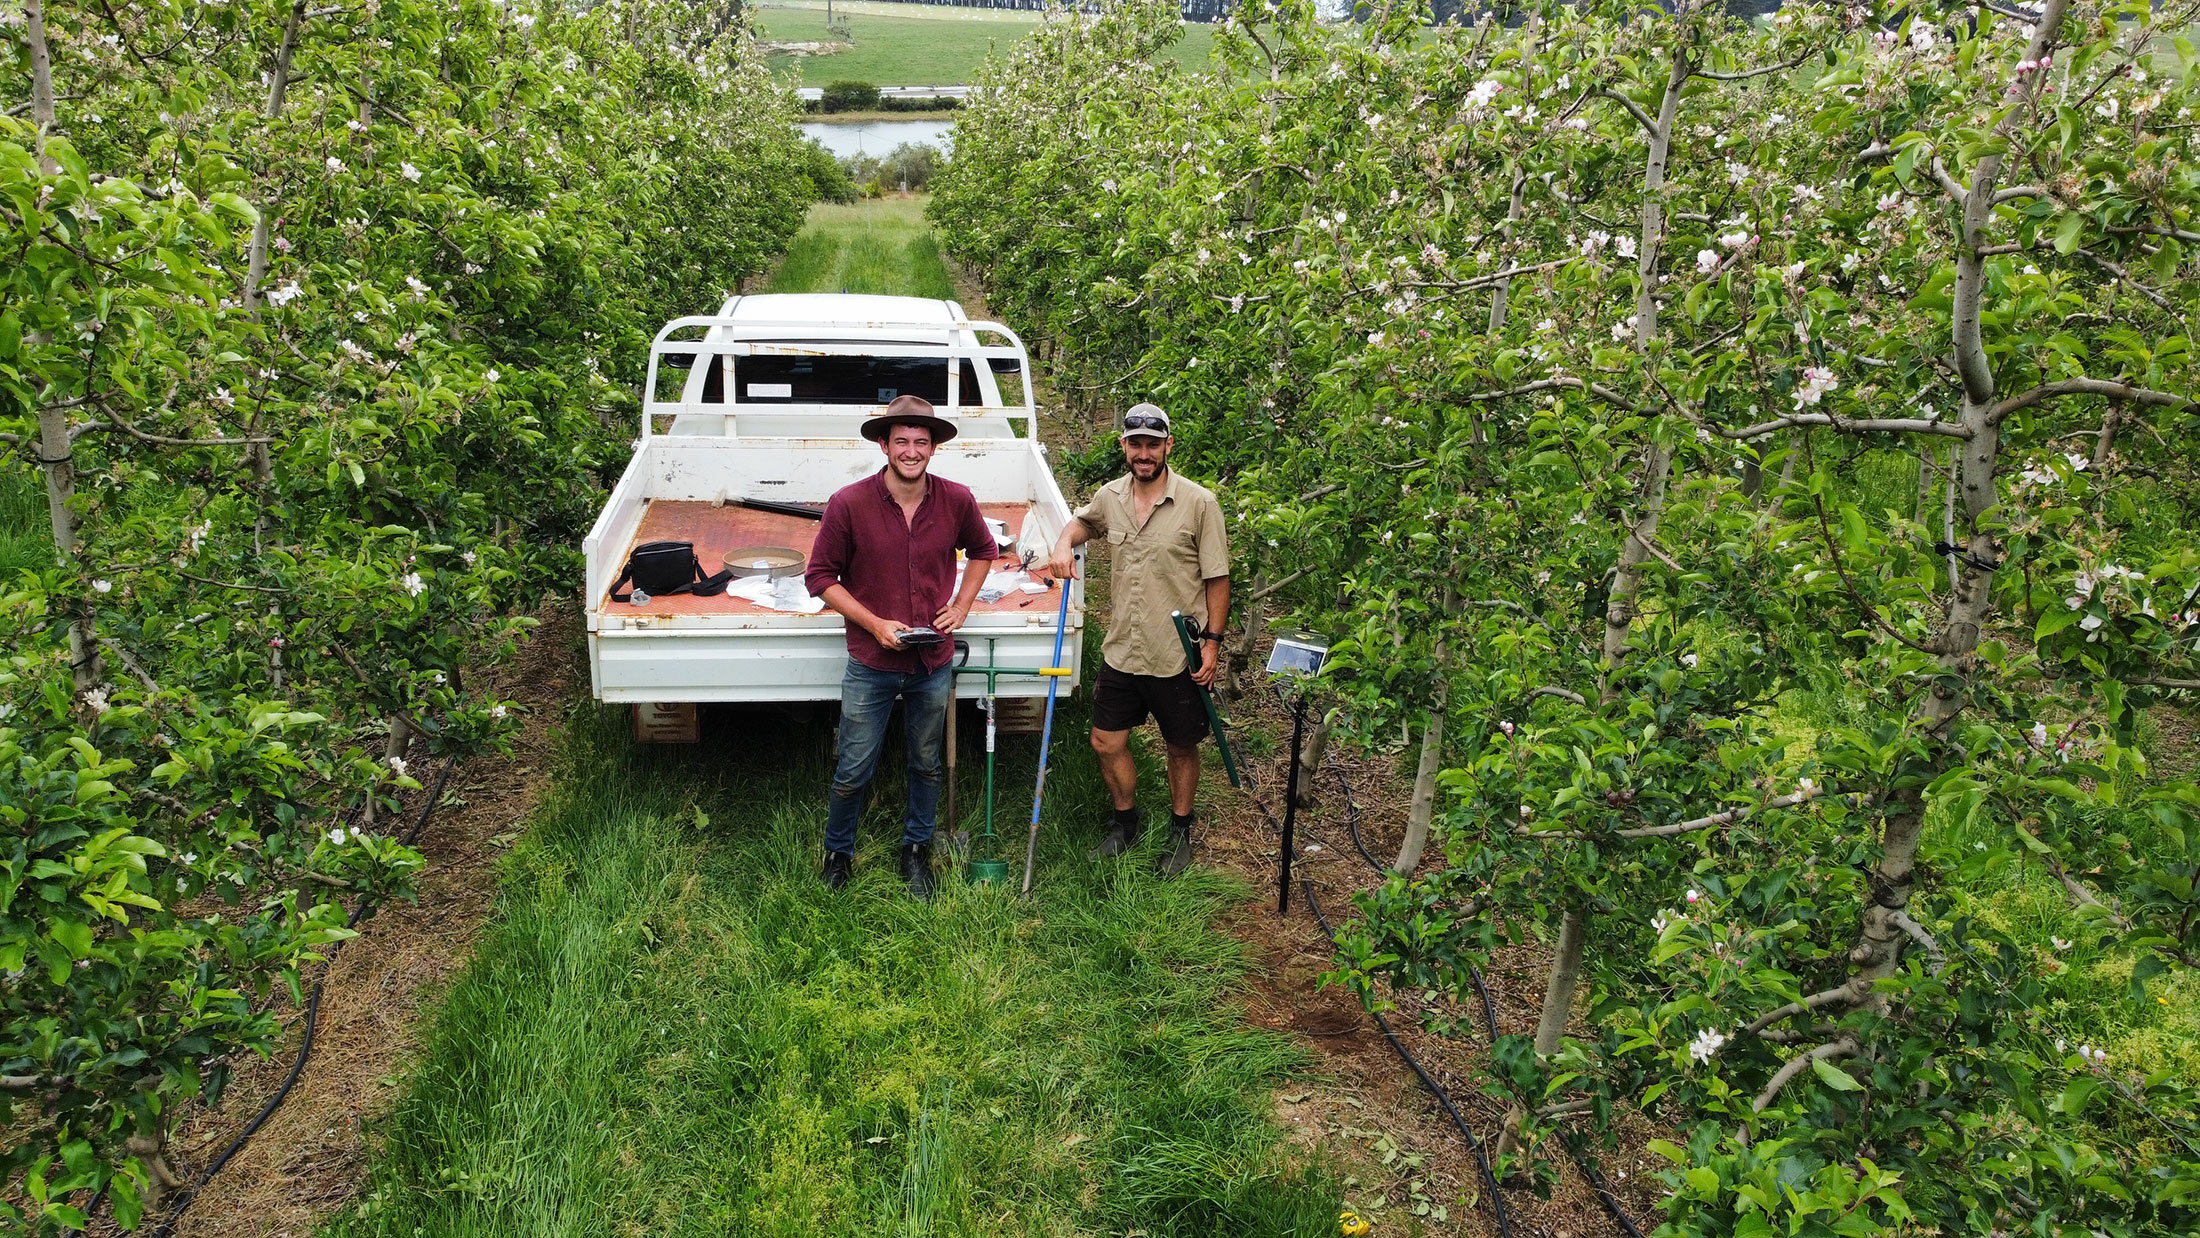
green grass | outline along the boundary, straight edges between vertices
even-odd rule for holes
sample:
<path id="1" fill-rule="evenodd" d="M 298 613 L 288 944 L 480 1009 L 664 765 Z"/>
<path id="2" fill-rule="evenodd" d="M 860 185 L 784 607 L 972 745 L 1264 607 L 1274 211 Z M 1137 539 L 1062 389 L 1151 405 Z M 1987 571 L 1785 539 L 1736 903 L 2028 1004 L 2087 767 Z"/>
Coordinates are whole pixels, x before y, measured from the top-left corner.
<path id="1" fill-rule="evenodd" d="M 1340 1190 L 1324 1166 L 1294 1163 L 1265 1114 L 1268 1092 L 1303 1062 L 1287 1039 L 1246 1026 L 1230 1001 L 1247 960 L 1214 920 L 1247 892 L 1212 872 L 1166 882 L 1153 875 L 1156 841 L 1107 865 L 1083 860 L 1105 802 L 1094 763 L 1075 750 L 1088 722 L 1081 704 L 1063 711 L 1034 900 L 951 881 L 930 905 L 909 898 L 892 870 L 901 803 L 898 748 L 889 748 L 861 834 L 856 881 L 836 896 L 818 883 L 831 731 L 764 715 L 708 714 L 701 745 L 638 749 L 625 739 L 625 709 L 577 706 L 556 787 L 506 866 L 497 916 L 443 1005 L 398 1110 L 382 1125 L 379 1155 L 362 1201 L 330 1226 L 335 1235 L 1039 1235 L 1142 1232 L 1155 1236 L 1333 1234 Z M 1016 836 L 1037 740 L 1006 736 L 1001 801 L 1007 832 Z M 963 728 L 966 822 L 979 813 L 976 727 Z"/>
<path id="2" fill-rule="evenodd" d="M 936 238 L 930 232 L 923 216 L 925 198 L 892 198 L 846 205 L 822 204 L 812 207 L 807 226 L 791 245 L 781 263 L 766 282 L 763 292 L 850 292 L 951 299 L 956 295 Z"/>
<path id="3" fill-rule="evenodd" d="M 36 570 L 51 565 L 52 547 L 45 493 L 37 475 L 12 468 L 0 474 L 0 589 L 18 570 Z"/>
<path id="4" fill-rule="evenodd" d="M 773 68 L 795 73 L 803 86 L 822 86 L 835 80 L 860 80 L 879 85 L 931 85 L 966 84 L 991 50 L 1004 48 L 1042 24 L 1034 15 L 1021 11 L 887 3 L 835 2 L 834 20 L 851 28 L 856 42 L 851 49 L 822 56 L 772 55 Z M 779 42 L 816 42 L 828 40 L 823 0 L 782 0 L 757 7 L 758 20 L 764 39 Z M 1204 63 L 1212 45 L 1212 27 L 1187 25 L 1185 35 L 1170 53 L 1183 64 Z"/>

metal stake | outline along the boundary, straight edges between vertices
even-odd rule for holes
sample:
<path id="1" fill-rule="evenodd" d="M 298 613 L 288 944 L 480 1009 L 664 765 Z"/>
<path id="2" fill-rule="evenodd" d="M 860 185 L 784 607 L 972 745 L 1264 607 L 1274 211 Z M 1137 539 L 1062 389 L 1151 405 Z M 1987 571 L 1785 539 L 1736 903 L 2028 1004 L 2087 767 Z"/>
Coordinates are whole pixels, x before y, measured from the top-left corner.
<path id="1" fill-rule="evenodd" d="M 1294 832 L 1300 769 L 1300 755 L 1306 711 L 1303 696 L 1294 696 L 1292 707 L 1294 724 L 1287 782 L 1287 798 L 1282 830 L 1282 848 L 1278 890 L 1278 916 L 1288 915 L 1292 863 L 1295 849 Z"/>

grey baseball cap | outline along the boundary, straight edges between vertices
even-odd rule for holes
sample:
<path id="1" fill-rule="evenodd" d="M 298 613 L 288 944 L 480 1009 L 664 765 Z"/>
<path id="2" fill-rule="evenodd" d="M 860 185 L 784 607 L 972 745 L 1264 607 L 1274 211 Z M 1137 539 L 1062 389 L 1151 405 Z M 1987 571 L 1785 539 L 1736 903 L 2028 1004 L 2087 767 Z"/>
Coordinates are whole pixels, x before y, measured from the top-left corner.
<path id="1" fill-rule="evenodd" d="M 1171 435 L 1170 419 L 1164 410 L 1152 403 L 1140 403 L 1127 410 L 1122 419 L 1120 436 L 1125 439 L 1133 437 L 1166 438 Z"/>

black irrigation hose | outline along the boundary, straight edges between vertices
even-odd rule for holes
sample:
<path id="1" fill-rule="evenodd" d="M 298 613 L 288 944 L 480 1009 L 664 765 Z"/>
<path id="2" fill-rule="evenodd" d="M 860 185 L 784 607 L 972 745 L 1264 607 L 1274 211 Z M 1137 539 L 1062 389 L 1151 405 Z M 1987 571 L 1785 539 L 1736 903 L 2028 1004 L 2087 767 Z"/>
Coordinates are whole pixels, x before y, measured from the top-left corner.
<path id="1" fill-rule="evenodd" d="M 1560 1125 L 1558 1133 L 1572 1160 L 1592 1186 L 1608 1213 L 1629 1238 L 1643 1238 L 1642 1234 L 1631 1220 L 1601 1174 L 1580 1150 L 1577 1138 L 1571 1130 Z"/>
<path id="2" fill-rule="evenodd" d="M 1641 1232 L 1629 1217 L 1599 1171 L 1582 1153 L 1572 1132 L 1561 1125 L 1558 1132 L 1570 1158 L 1591 1185 L 1608 1214 L 1629 1238 L 1642 1238 Z M 1342 770 L 1331 767 L 1345 798 L 1345 817 L 1355 846 L 1371 869 L 1379 876 L 1387 876 L 1389 871 L 1370 854 L 1361 839 L 1359 828 L 1360 813 L 1349 781 Z M 1468 971 L 1482 1006 L 1487 1036 L 1493 1048 L 1497 1038 L 1497 1019 L 1492 998 L 1479 970 L 1470 965 Z M 1307 887 L 1308 904 L 1314 907 L 1312 890 Z M 1419 1074 L 1420 1066 L 1407 1055 L 1407 1060 Z M 1483 1168 L 1487 1178 L 1489 1173 L 1486 1160 Z M 1394 1047 L 1399 1047 L 1395 1037 L 1391 1037 Z M 1386 1036 L 1390 1033 L 1387 1025 L 1383 1025 Z M 1476 1145 L 1477 1156 L 1481 1157 L 1481 1149 Z M 1381 1015 L 1377 1015 L 1378 1024 L 1382 1025 Z"/>
<path id="3" fill-rule="evenodd" d="M 303 1040 L 293 1064 L 279 1088 L 190 1188 L 181 1195 L 153 1234 L 153 1238 L 169 1238 L 171 1232 L 211 1179 L 217 1175 L 284 1103 L 302 1074 L 316 1040 L 317 1017 L 327 974 L 327 968 L 315 982 L 305 1011 Z M 409 847 L 418 839 L 441 800 L 447 781 L 460 760 L 455 756 L 445 763 L 417 820 L 401 841 Z M 346 928 L 355 928 L 377 905 L 375 898 L 363 898 L 346 919 Z M 333 945 L 326 958 L 331 962 L 344 943 Z"/>
<path id="4" fill-rule="evenodd" d="M 1379 875 L 1387 875 L 1387 869 L 1369 851 L 1363 840 L 1360 828 L 1361 815 L 1358 805 L 1352 795 L 1351 787 L 1342 770 L 1332 766 L 1331 771 L 1344 795 L 1346 824 L 1354 846 L 1368 866 Z"/>
<path id="5" fill-rule="evenodd" d="M 1508 1209 L 1484 1147 L 1454 1105 L 1446 1090 L 1440 1086 L 1397 1036 L 1382 1013 L 1371 1010 L 1370 1014 L 1393 1049 L 1437 1100 L 1465 1139 L 1473 1154 L 1489 1193 L 1501 1238 L 1512 1238 Z M 1302 876 L 1301 885 L 1307 904 L 1325 933 L 1334 942 L 1334 934 L 1321 908 L 1311 881 Z"/>
<path id="6" fill-rule="evenodd" d="M 1497 1220 L 1500 1238 L 1512 1238 L 1509 1213 L 1485 1150 L 1453 1103 L 1448 1093 L 1425 1069 L 1395 1034 L 1382 1014 L 1371 1010 L 1371 1015 L 1393 1049 L 1437 1100 L 1465 1139 L 1473 1153 L 1487 1190 Z M 1301 875 L 1301 886 L 1307 904 L 1328 939 L 1335 945 L 1335 935 L 1321 908 L 1310 880 Z M 1245 788 L 1272 828 L 1276 828 L 1276 823 L 1264 800 L 1259 797 L 1252 775 L 1248 772 L 1244 776 Z M 1351 804 L 1348 784 L 1344 784 L 1347 791 L 1347 804 Z M 1354 804 L 1352 819 L 1356 822 L 1357 810 Z"/>

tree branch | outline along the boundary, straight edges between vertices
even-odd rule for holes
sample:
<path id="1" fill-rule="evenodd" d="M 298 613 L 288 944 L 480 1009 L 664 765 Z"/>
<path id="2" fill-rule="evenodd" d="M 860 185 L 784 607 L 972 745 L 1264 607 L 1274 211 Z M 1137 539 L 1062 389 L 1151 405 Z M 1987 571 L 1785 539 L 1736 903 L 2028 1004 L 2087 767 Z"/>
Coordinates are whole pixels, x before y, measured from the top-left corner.
<path id="1" fill-rule="evenodd" d="M 2026 197 L 2045 198 L 2051 195 L 2046 187 L 2027 185 L 2018 185 L 2001 189 L 1994 193 L 1990 201 L 1991 205 L 1998 206 L 2013 200 Z"/>
<path id="2" fill-rule="evenodd" d="M 2136 279 L 2121 265 L 2082 247 L 2075 252 L 2112 276 L 2128 284 L 2135 290 L 2162 309 L 2174 315 L 2176 311 L 2169 301 L 2159 293 Z"/>
<path id="3" fill-rule="evenodd" d="M 1966 190 L 1947 170 L 1939 158 L 1935 155 L 1930 164 L 1930 170 L 1935 181 L 1950 198 L 1959 203 L 1966 198 Z"/>
<path id="4" fill-rule="evenodd" d="M 1633 410 L 1634 402 L 1609 388 L 1568 375 L 1563 375 L 1552 378 L 1536 380 L 1504 391 L 1472 394 L 1458 398 L 1466 402 L 1486 402 L 1561 388 L 1582 390 L 1621 409 Z"/>
<path id="5" fill-rule="evenodd" d="M 1892 913 L 1891 921 L 1911 937 L 1927 954 L 1932 962 L 1930 974 L 1936 977 L 1945 969 L 1947 961 L 1945 954 L 1934 936 L 1905 912 L 1897 911 Z"/>
<path id="6" fill-rule="evenodd" d="M 1770 799 L 1761 805 L 1746 805 L 1695 819 L 1666 825 L 1641 827 L 1613 831 L 1612 836 L 1622 838 L 1668 837 L 1715 828 L 1739 822 L 1761 811 L 1792 807 L 1829 793 L 1822 787 L 1814 784 L 1810 788 Z M 1530 826 L 1515 826 L 1515 835 L 1551 840 L 1585 840 L 1596 836 L 1581 831 L 1539 831 Z M 1853 796 L 1851 807 L 1860 807 L 1871 802 L 1870 795 Z"/>
<path id="7" fill-rule="evenodd" d="M 1814 1011 L 1826 1006 L 1837 1004 L 1851 1006 L 1861 1004 L 1869 994 L 1870 982 L 1856 978 L 1837 986 L 1789 1003 L 1755 1020 L 1738 1031 L 1736 1036 L 1752 1036 L 1760 1034 L 1767 1028 L 1790 1017 Z"/>
<path id="8" fill-rule="evenodd" d="M 1245 600 L 1249 602 L 1256 602 L 1264 599 L 1306 575 L 1307 569 L 1300 569 L 1280 580 L 1256 590 L 1249 594 Z"/>
<path id="9" fill-rule="evenodd" d="M 1782 429 L 1812 425 L 1833 427 L 1837 432 L 1852 433 L 1884 432 L 1891 433 L 1915 433 L 1969 439 L 1971 433 L 1959 423 L 1914 418 L 1898 419 L 1851 419 L 1828 413 L 1803 414 L 1799 413 L 1735 430 L 1708 425 L 1713 433 L 1731 440 L 1747 440 Z"/>
<path id="10" fill-rule="evenodd" d="M 74 428 L 68 433 L 71 441 L 87 433 L 110 431 L 119 431 L 140 441 L 165 446 L 194 447 L 244 445 L 271 443 L 277 440 L 265 436 L 213 438 L 207 439 L 183 439 L 157 435 L 140 430 L 135 426 L 119 419 L 112 422 L 90 422 Z"/>
<path id="11" fill-rule="evenodd" d="M 1719 81 L 1740 81 L 1794 69 L 1813 57 L 1820 54 L 1820 48 L 1812 47 L 1792 60 L 1745 71 L 1727 72 L 1717 72 L 1699 69 L 1694 71 L 1690 76 Z"/>
<path id="12" fill-rule="evenodd" d="M 2156 676 L 2147 677 L 2124 681 L 2128 684 L 2135 686 L 2145 686 L 2192 691 L 2200 691 L 2200 679 L 2181 679 Z"/>
<path id="13" fill-rule="evenodd" d="M 1546 685 L 1535 688 L 1529 691 L 1524 699 L 1533 699 L 1541 697 L 1551 697 L 1568 701 L 1578 706 L 1586 704 L 1586 699 L 1582 694 L 1560 687 Z"/>
<path id="14" fill-rule="evenodd" d="M 1928 656 L 1939 657 L 1938 652 L 1913 640 L 1896 629 L 1865 600 L 1849 576 L 1830 529 L 1830 523 L 1821 496 L 1812 494 L 1813 501 L 1830 560 L 1845 587 L 1862 612 L 1878 627 L 1905 645 Z"/>
<path id="15" fill-rule="evenodd" d="M 1752 1110 L 1760 1113 L 1769 1106 L 1783 1088 L 1798 1074 L 1815 1061 L 1854 1056 L 1860 1052 L 1860 1047 L 1854 1040 L 1844 1038 L 1817 1047 L 1792 1059 L 1778 1071 L 1754 1100 Z"/>
<path id="16" fill-rule="evenodd" d="M 132 654 L 119 640 L 109 637 L 101 637 L 99 643 L 114 653 L 123 664 L 140 682 L 149 694 L 157 695 L 160 691 L 159 685 Z"/>
<path id="17" fill-rule="evenodd" d="M 1640 105 L 1618 93 L 1607 89 L 1601 89 L 1595 92 L 1600 97 L 1619 103 L 1641 124 L 1647 133 L 1655 135 L 1657 131 L 1656 122 Z"/>
<path id="18" fill-rule="evenodd" d="M 1996 404 L 1988 414 L 1987 423 L 1996 426 L 2011 413 L 2036 405 L 2048 399 L 2075 394 L 2098 395 L 2160 406 L 2186 406 L 2194 402 L 2185 396 L 2133 386 L 2127 383 L 2089 378 L 2075 378 L 2046 383 L 2009 397 Z"/>

